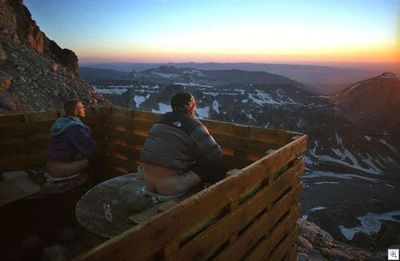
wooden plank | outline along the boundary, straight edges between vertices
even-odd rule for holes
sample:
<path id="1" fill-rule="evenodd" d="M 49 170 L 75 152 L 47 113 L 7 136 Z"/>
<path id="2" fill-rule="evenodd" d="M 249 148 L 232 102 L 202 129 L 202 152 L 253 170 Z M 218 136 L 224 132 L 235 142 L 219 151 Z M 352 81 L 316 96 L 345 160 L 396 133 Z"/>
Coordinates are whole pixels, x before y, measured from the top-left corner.
<path id="1" fill-rule="evenodd" d="M 154 124 L 153 122 L 150 122 L 138 120 L 133 120 L 134 128 L 137 129 L 143 130 L 145 131 L 149 131 Z"/>
<path id="2" fill-rule="evenodd" d="M 7 171 L 11 170 L 22 169 L 28 167 L 43 165 L 45 164 L 47 157 L 47 151 L 40 151 L 38 152 L 33 152 L 28 154 L 24 154 L 7 158 L 4 158 L 0 159 L 0 172 L 3 171 Z"/>
<path id="3" fill-rule="evenodd" d="M 297 205 L 289 215 L 285 217 L 280 226 L 277 227 L 270 232 L 272 233 L 268 233 L 266 238 L 261 243 L 257 245 L 257 247 L 250 252 L 248 256 L 246 256 L 246 260 L 250 261 L 253 260 L 259 260 L 265 258 L 267 258 L 269 254 L 275 246 L 284 236 L 292 231 L 296 228 L 296 223 L 298 216 L 300 212 L 300 209 Z"/>
<path id="4" fill-rule="evenodd" d="M 181 260 L 185 259 L 192 260 L 203 260 L 213 255 L 214 252 L 226 241 L 233 235 L 236 234 L 249 224 L 254 218 L 258 214 L 266 207 L 268 202 L 273 202 L 274 198 L 270 199 L 273 195 L 275 187 L 267 186 L 262 190 L 258 191 L 255 195 L 243 203 L 236 209 L 206 231 L 185 245 L 176 253 L 169 258 L 172 260 Z M 290 186 L 296 179 L 296 175 L 303 167 L 301 163 L 296 166 L 283 175 L 287 178 L 285 183 L 280 185 Z"/>
<path id="5" fill-rule="evenodd" d="M 78 258 L 82 259 L 95 260 L 100 258 L 105 259 L 109 258 L 142 259 L 161 248 L 169 241 L 184 233 L 196 224 L 200 223 L 203 217 L 208 216 L 220 209 L 226 206 L 236 197 L 246 191 L 247 188 L 266 178 L 268 171 L 272 173 L 291 160 L 304 152 L 306 144 L 306 138 L 305 136 L 294 141 L 271 154 L 243 169 L 240 174 L 229 177 L 224 180 L 193 196 L 189 200 L 185 200 L 171 211 L 167 211 L 162 215 L 146 224 L 142 227 L 138 226 L 127 231 L 95 249 Z M 175 221 L 180 219 L 180 223 Z M 216 202 L 215 198 L 219 198 Z"/>
<path id="6" fill-rule="evenodd" d="M 0 118 L 0 127 L 6 126 L 6 127 L 10 125 L 16 125 L 25 123 L 25 118 L 23 114 L 16 114 L 14 115 L 2 115 Z"/>
<path id="7" fill-rule="evenodd" d="M 127 169 L 120 167 L 112 167 L 110 173 L 111 171 L 110 175 L 111 173 L 110 177 L 118 176 L 128 174 L 126 173 L 130 173 L 131 172 Z"/>
<path id="8" fill-rule="evenodd" d="M 226 150 L 224 148 L 224 162 L 228 170 L 229 169 L 241 169 L 254 162 L 251 160 L 241 159 L 228 155 L 225 154 Z"/>
<path id="9" fill-rule="evenodd" d="M 108 133 L 109 142 L 112 143 L 121 143 L 122 140 L 124 140 L 126 144 L 130 145 L 128 146 L 139 145 L 143 145 L 147 137 L 145 137 L 134 134 L 134 132 L 130 132 L 114 130 L 110 130 Z"/>
<path id="10" fill-rule="evenodd" d="M 44 122 L 49 128 L 46 127 L 47 131 L 49 131 L 50 127 L 58 117 L 64 114 L 60 111 L 50 111 L 46 112 L 40 112 L 36 113 L 22 114 L 7 116 L 0 116 L 0 131 L 3 135 L 2 131 L 6 131 L 7 128 L 13 130 L 23 128 L 28 126 L 28 130 L 33 127 L 42 125 Z M 83 121 L 89 125 L 91 125 L 94 123 L 100 123 L 105 121 L 104 115 L 100 115 L 92 114 L 88 113 L 86 118 Z"/>
<path id="11" fill-rule="evenodd" d="M 281 260 L 285 258 L 285 256 L 289 255 L 293 249 L 294 243 L 298 238 L 299 229 L 297 225 L 295 224 L 294 224 L 291 229 L 290 229 L 286 231 L 286 235 L 275 249 L 271 250 L 273 251 L 269 253 L 269 256 L 270 260 Z M 294 213 L 293 214 L 293 218 L 289 221 L 290 225 L 291 225 L 296 222 L 298 218 L 298 214 Z"/>
<path id="12" fill-rule="evenodd" d="M 298 252 L 297 251 L 297 243 L 296 243 L 298 239 L 298 234 L 296 238 L 295 236 L 295 238 L 292 249 L 288 251 L 290 252 L 289 253 L 288 256 L 283 260 L 288 261 L 296 261 L 297 259 Z"/>
<path id="13" fill-rule="evenodd" d="M 28 178 L 27 173 L 22 171 L 16 171 L 12 172 L 3 173 L 4 180 L 0 184 L 0 206 L 4 205 L 19 199 L 33 194 L 41 190 L 40 189 L 39 185 L 38 185 Z"/>
<path id="14" fill-rule="evenodd" d="M 254 126 L 250 126 L 242 125 L 231 123 L 221 122 L 209 120 L 202 120 L 205 126 L 209 129 L 210 133 L 214 133 L 223 134 L 231 136 L 236 136 L 240 134 L 249 139 L 258 140 L 281 146 L 286 144 L 291 141 L 294 136 L 300 135 L 300 133 L 281 130 L 268 129 Z"/>
<path id="15" fill-rule="evenodd" d="M 110 117 L 118 115 L 130 118 L 132 114 L 132 110 L 130 109 L 125 108 L 117 106 L 112 106 L 110 109 L 110 114 L 108 116 Z"/>
<path id="16" fill-rule="evenodd" d="M 145 121 L 149 122 L 154 123 L 160 120 L 161 116 L 161 114 L 153 113 L 146 112 L 137 110 L 133 110 L 132 115 L 133 118 L 137 120 Z"/>
<path id="17" fill-rule="evenodd" d="M 25 136 L 37 133 L 43 133 L 47 132 L 48 133 L 50 132 L 50 128 L 54 122 L 55 121 L 46 121 L 42 122 L 33 122 L 29 123 L 13 124 L 8 126 L 4 126 L 0 127 L 0 134 L 3 140 L 12 137 L 16 137 Z"/>
<path id="18" fill-rule="evenodd" d="M 220 145 L 225 147 L 229 147 L 251 153 L 254 152 L 258 154 L 262 153 L 266 153 L 267 151 L 271 149 L 275 149 L 280 148 L 275 144 L 273 144 L 257 140 L 245 139 L 239 136 L 234 136 L 236 137 L 220 134 L 214 134 L 212 135 L 215 139 Z"/>
<path id="19" fill-rule="evenodd" d="M 122 153 L 129 156 L 133 153 L 133 149 L 131 146 L 123 144 L 122 142 L 123 140 L 119 143 L 114 143 L 112 142 L 108 143 L 108 151 L 110 155 L 117 153 Z"/>
<path id="20" fill-rule="evenodd" d="M 227 247 L 224 251 L 217 256 L 215 260 L 235 260 L 240 258 L 246 253 L 250 251 L 260 238 L 273 228 L 276 222 L 289 210 L 290 210 L 297 200 L 302 191 L 302 186 L 297 186 L 293 191 L 288 194 L 276 205 L 272 208 L 270 207 L 271 199 L 265 204 L 269 207 L 267 212 L 258 218 L 248 229 L 244 231 L 240 234 L 235 242 Z"/>
<path id="21" fill-rule="evenodd" d="M 273 250 L 273 252 L 269 254 L 269 260 L 281 260 L 288 256 L 293 252 L 294 242 L 297 240 L 298 236 L 298 228 L 296 225 L 291 232 L 287 235 L 277 248 Z"/>
<path id="22" fill-rule="evenodd" d="M 26 119 L 25 122 L 36 122 L 49 121 L 53 121 L 55 120 L 62 115 L 62 112 L 60 111 L 49 111 L 45 112 L 41 112 L 25 114 Z"/>
<path id="23" fill-rule="evenodd" d="M 133 118 L 125 117 L 123 117 L 119 115 L 114 115 L 116 116 L 109 117 L 107 121 L 107 124 L 110 129 L 115 128 L 118 126 L 124 126 L 122 127 L 133 129 L 134 127 L 134 125 Z"/>
<path id="24" fill-rule="evenodd" d="M 224 154 L 234 156 L 235 160 L 243 161 L 243 159 L 249 159 L 246 161 L 246 165 L 264 156 L 268 149 L 264 147 L 263 149 L 252 149 L 247 143 L 247 141 L 241 140 L 237 138 L 231 137 L 226 137 L 229 141 L 229 145 L 225 142 L 219 142 L 222 147 Z M 127 143 L 134 146 L 140 145 L 141 147 L 147 139 L 147 130 L 145 136 L 140 136 L 136 134 L 137 130 L 136 129 L 130 132 L 122 130 L 121 131 L 114 129 L 108 131 L 108 136 L 111 142 L 116 139 L 119 144 L 122 139 Z M 242 154 L 238 154 L 236 149 L 235 151 L 230 147 L 227 146 L 234 146 L 238 148 L 247 150 L 249 153 Z M 251 141 L 255 144 L 258 141 Z M 258 148 L 262 148 L 262 143 Z"/>
<path id="25" fill-rule="evenodd" d="M 130 158 L 129 155 L 118 152 L 117 153 L 113 153 L 109 155 L 110 161 L 113 162 L 115 161 L 116 163 L 121 162 L 125 162 L 129 163 Z M 125 164 L 127 163 L 123 164 L 123 165 L 127 165 Z"/>
<path id="26" fill-rule="evenodd" d="M 150 217 L 151 217 L 164 211 L 176 205 L 180 202 L 178 199 L 172 199 L 174 200 L 170 200 L 158 204 L 153 207 L 140 212 L 129 217 L 129 219 L 137 224 L 144 223 L 148 221 Z"/>
<path id="27" fill-rule="evenodd" d="M 110 139 L 109 144 L 110 150 L 114 151 L 118 151 L 120 149 L 123 151 L 132 151 L 132 147 L 143 146 L 144 142 L 146 141 L 147 137 L 140 136 L 136 135 L 132 135 L 126 132 L 114 130 L 111 130 L 108 135 Z M 243 157 L 238 156 L 237 153 L 235 156 L 228 154 L 233 151 L 229 148 L 224 145 L 223 150 L 224 155 L 230 156 L 232 157 L 227 157 L 227 165 L 232 167 L 230 168 L 242 168 L 250 164 L 256 159 L 259 159 L 266 154 L 247 154 L 248 159 L 243 160 Z M 124 146 L 130 146 L 125 148 L 122 144 L 127 144 Z M 114 146 L 119 145 L 121 146 Z"/>

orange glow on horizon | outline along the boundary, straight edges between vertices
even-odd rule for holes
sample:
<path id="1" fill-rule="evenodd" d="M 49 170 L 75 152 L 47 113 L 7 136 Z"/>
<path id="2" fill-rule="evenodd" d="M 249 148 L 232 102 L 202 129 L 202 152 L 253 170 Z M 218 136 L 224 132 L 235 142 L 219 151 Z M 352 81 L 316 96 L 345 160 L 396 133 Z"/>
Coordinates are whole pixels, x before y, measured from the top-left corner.
<path id="1" fill-rule="evenodd" d="M 240 50 L 194 50 L 190 49 L 162 48 L 156 47 L 120 48 L 115 52 L 108 50 L 85 50 L 85 52 L 77 53 L 78 57 L 81 62 L 174 62 L 276 62 L 285 63 L 308 62 L 315 62 L 319 63 L 328 62 L 359 63 L 391 63 L 395 64 L 400 62 L 400 47 L 386 46 L 369 46 L 358 48 L 329 48 L 279 51 L 257 50 L 252 51 Z"/>

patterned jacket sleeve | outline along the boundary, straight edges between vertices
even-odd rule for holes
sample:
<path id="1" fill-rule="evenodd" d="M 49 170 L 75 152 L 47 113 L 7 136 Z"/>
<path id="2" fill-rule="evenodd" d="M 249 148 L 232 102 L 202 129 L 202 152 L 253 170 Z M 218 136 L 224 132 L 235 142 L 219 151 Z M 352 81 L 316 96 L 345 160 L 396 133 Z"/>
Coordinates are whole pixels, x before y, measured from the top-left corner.
<path id="1" fill-rule="evenodd" d="M 221 148 L 210 134 L 205 126 L 202 125 L 195 128 L 191 135 L 197 146 L 198 151 L 201 155 L 200 156 L 206 159 L 207 159 L 208 163 L 214 165 L 219 164 L 223 159 L 223 153 Z"/>

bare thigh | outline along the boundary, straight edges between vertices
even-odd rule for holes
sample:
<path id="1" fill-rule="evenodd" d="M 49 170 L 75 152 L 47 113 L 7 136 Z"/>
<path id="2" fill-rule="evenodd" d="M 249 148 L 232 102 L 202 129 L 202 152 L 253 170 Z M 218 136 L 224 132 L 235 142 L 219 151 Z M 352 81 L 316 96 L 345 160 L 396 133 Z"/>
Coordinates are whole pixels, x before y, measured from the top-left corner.
<path id="1" fill-rule="evenodd" d="M 81 159 L 83 160 L 79 160 L 70 162 L 64 162 L 48 161 L 46 165 L 46 169 L 49 175 L 56 178 L 66 177 L 74 175 L 81 173 L 85 171 L 89 168 L 89 163 L 87 159 Z"/>
<path id="2" fill-rule="evenodd" d="M 152 182 L 149 182 L 150 188 L 154 190 L 158 193 L 164 195 L 170 195 L 179 194 L 187 191 L 193 187 L 201 183 L 201 179 L 192 171 L 183 174 L 175 175 L 174 176 L 164 177 L 156 179 L 151 179 Z"/>

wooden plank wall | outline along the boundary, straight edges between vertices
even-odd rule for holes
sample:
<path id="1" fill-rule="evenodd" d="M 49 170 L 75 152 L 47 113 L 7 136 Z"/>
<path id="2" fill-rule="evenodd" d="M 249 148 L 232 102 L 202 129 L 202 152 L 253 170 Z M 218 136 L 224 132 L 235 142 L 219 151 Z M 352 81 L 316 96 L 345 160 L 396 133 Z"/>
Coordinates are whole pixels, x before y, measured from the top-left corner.
<path id="1" fill-rule="evenodd" d="M 114 107 L 108 109 L 107 116 L 107 140 L 109 163 L 109 170 L 110 176 L 120 175 L 136 171 L 139 156 L 139 152 L 147 137 L 149 130 L 155 122 L 159 120 L 160 115 Z M 246 166 L 270 152 L 290 142 L 298 133 L 247 126 L 208 120 L 202 120 L 218 143 L 223 147 L 225 158 L 228 166 L 232 168 L 242 168 Z"/>
<path id="2" fill-rule="evenodd" d="M 0 172 L 3 171 L 22 169 L 35 166 L 44 166 L 47 155 L 47 147 L 50 135 L 50 128 L 56 119 L 62 115 L 62 111 L 51 111 L 45 112 L 2 116 L 0 118 Z M 105 120 L 104 113 L 104 108 L 88 108 L 86 111 L 87 118 L 83 121 L 91 127 L 93 135 L 97 142 L 100 154 L 105 152 L 105 145 L 104 138 L 105 134 L 103 125 Z"/>
<path id="3" fill-rule="evenodd" d="M 204 120 L 203 122 L 223 148 L 226 159 L 230 167 L 242 169 L 237 174 L 226 179 L 191 197 L 169 210 L 131 229 L 95 248 L 76 259 L 101 260 L 113 259 L 132 260 L 159 259 L 170 260 L 204 260 L 208 259 L 225 260 L 267 260 L 295 259 L 296 253 L 295 243 L 298 231 L 296 221 L 299 215 L 298 199 L 303 191 L 299 176 L 304 172 L 304 161 L 298 158 L 305 153 L 307 138 L 296 133 Z M 135 171 L 140 148 L 143 144 L 153 123 L 159 119 L 160 115 L 111 107 L 88 109 L 86 122 L 92 130 L 100 151 L 106 156 L 109 170 L 112 176 Z M 20 169 L 45 164 L 49 130 L 55 119 L 61 115 L 60 111 L 0 117 L 0 171 Z"/>
<path id="4" fill-rule="evenodd" d="M 227 178 L 191 197 L 169 210 L 151 218 L 148 222 L 141 224 L 98 246 L 87 253 L 76 258 L 76 260 L 208 260 L 238 260 L 242 259 L 255 260 L 293 260 L 296 254 L 295 242 L 297 238 L 298 230 L 296 223 L 300 212 L 298 200 L 302 192 L 303 187 L 300 181 L 300 176 L 304 170 L 304 161 L 300 158 L 305 152 L 307 140 L 307 136 L 302 136 L 244 168 L 237 174 Z"/>

